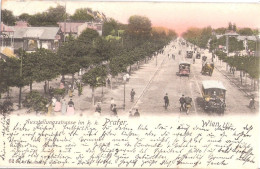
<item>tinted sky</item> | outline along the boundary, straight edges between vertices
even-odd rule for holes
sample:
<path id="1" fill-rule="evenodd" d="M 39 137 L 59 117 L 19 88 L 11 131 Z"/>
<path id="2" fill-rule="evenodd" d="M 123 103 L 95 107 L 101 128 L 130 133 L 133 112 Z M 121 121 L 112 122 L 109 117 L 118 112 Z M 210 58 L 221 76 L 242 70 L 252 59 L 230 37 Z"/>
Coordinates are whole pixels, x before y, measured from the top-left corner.
<path id="1" fill-rule="evenodd" d="M 179 34 L 186 30 L 189 27 L 201 27 L 210 26 L 214 28 L 221 27 L 227 27 L 229 21 L 230 22 L 235 23 L 239 27 L 243 27 L 260 28 L 260 5 L 255 3 L 191 3 L 169 2 L 81 2 L 83 1 L 74 2 L 67 0 L 66 4 L 68 13 L 73 14 L 76 9 L 87 7 L 103 12 L 107 17 L 111 17 L 122 23 L 127 23 L 128 18 L 132 15 L 138 15 L 147 16 L 152 22 L 152 26 L 162 26 L 173 29 Z M 47 10 L 51 6 L 55 7 L 58 4 L 65 5 L 65 2 L 43 1 L 33 1 L 27 0 L 23 2 L 16 0 L 12 0 L 8 1 L 2 1 L 2 8 L 5 9 L 12 10 L 14 15 L 19 15 L 22 13 L 26 13 L 33 14 Z"/>

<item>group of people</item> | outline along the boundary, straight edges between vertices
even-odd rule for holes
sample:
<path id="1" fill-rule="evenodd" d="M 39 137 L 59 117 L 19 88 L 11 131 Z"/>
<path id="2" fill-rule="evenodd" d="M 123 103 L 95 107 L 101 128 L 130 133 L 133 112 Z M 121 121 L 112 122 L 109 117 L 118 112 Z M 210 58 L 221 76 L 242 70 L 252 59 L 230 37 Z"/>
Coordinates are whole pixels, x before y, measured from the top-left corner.
<path id="1" fill-rule="evenodd" d="M 187 104 L 191 105 L 192 99 L 189 97 L 184 97 L 184 95 L 181 95 L 183 96 L 179 99 L 180 105 L 180 111 L 184 110 L 186 109 L 186 105 L 189 105 Z M 169 105 L 169 100 L 168 93 L 166 93 L 164 97 L 164 106 L 166 110 L 167 110 L 167 109 Z"/>
<path id="2" fill-rule="evenodd" d="M 53 97 L 48 105 L 46 105 L 47 109 L 47 115 L 49 116 L 53 114 L 53 112 L 61 112 L 63 116 L 64 115 L 74 115 L 75 112 L 74 107 L 74 103 L 71 98 L 70 100 L 67 104 L 66 101 L 64 98 L 60 100 L 55 98 L 56 97 Z"/>

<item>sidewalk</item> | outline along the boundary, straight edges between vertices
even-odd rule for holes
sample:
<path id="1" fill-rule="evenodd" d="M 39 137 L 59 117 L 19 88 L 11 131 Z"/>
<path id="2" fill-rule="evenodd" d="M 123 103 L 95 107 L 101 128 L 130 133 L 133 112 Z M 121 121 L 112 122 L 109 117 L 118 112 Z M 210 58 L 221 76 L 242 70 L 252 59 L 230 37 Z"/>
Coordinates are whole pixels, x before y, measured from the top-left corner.
<path id="1" fill-rule="evenodd" d="M 230 68 L 229 66 L 227 71 L 227 63 L 220 60 L 219 60 L 217 56 L 216 56 L 215 60 L 214 58 L 215 68 L 221 73 L 242 92 L 250 99 L 252 95 L 253 96 L 255 97 L 255 101 L 259 102 L 259 87 L 256 81 L 255 88 L 255 90 L 254 91 L 254 86 L 252 83 L 251 78 L 246 75 L 242 77 L 242 85 L 241 82 L 240 75 L 240 71 L 235 71 L 234 74 L 228 69 Z M 205 53 L 209 54 L 208 55 L 208 57 L 210 53 L 206 49 Z M 210 57 L 211 59 L 211 56 Z"/>
<path id="2" fill-rule="evenodd" d="M 117 112 L 119 116 L 124 115 L 129 116 L 129 109 L 134 108 L 131 113 L 134 113 L 136 108 L 138 108 L 138 103 L 134 102 L 145 92 L 146 87 L 160 66 L 163 61 L 167 56 L 166 52 L 167 53 L 170 49 L 170 45 L 164 50 L 164 54 L 159 54 L 151 59 L 152 60 L 147 60 L 147 63 L 141 62 L 140 63 L 139 69 L 135 69 L 135 65 L 132 66 L 134 70 L 132 70 L 129 81 L 125 85 L 125 91 L 124 88 L 123 80 L 122 78 L 123 74 L 119 74 L 117 77 L 112 79 L 112 89 L 109 87 L 99 87 L 95 89 L 95 103 L 100 102 L 102 110 L 102 115 L 112 115 L 112 111 L 110 109 L 110 101 L 112 97 L 113 97 L 117 106 Z M 78 91 L 74 90 L 72 99 L 74 103 L 75 107 L 75 115 L 86 116 L 92 115 L 96 115 L 95 110 L 95 106 L 92 105 L 92 89 L 88 86 L 84 86 L 83 91 L 81 96 L 78 96 Z M 26 113 L 26 109 L 24 107 L 23 109 L 12 112 L 12 114 L 23 115 L 30 115 L 35 114 L 34 112 Z M 50 82 L 50 86 L 58 89 L 61 77 L 60 78 L 55 79 Z M 131 89 L 134 89 L 136 94 L 135 97 L 135 101 L 133 102 L 130 101 L 130 93 Z M 36 82 L 33 86 L 33 89 L 38 90 L 43 90 L 43 83 L 36 84 Z M 56 116 L 61 115 L 61 112 L 52 112 Z M 71 81 L 71 76 L 66 76 L 66 81 Z M 124 90 L 125 92 L 125 110 L 123 109 L 124 101 Z M 70 99 L 67 94 L 65 97 L 67 103 Z M 26 86 L 23 90 L 23 95 L 28 89 Z M 75 80 L 80 77 L 75 73 Z M 19 94 L 15 92 L 14 94 Z"/>
<path id="3" fill-rule="evenodd" d="M 254 88 L 254 84 L 252 84 L 252 80 L 248 77 L 247 77 L 248 75 L 243 76 L 242 79 L 242 83 L 241 85 L 240 71 L 235 71 L 234 74 L 228 70 L 228 72 L 226 68 L 226 63 L 222 63 L 222 66 L 218 61 L 216 65 L 215 64 L 216 69 L 220 72 L 228 79 L 239 88 L 240 91 L 244 93 L 244 94 L 250 98 L 252 96 L 254 96 L 256 101 L 260 102 L 259 101 L 259 93 L 258 89 L 259 89 L 257 82 L 255 82 L 255 91 Z"/>

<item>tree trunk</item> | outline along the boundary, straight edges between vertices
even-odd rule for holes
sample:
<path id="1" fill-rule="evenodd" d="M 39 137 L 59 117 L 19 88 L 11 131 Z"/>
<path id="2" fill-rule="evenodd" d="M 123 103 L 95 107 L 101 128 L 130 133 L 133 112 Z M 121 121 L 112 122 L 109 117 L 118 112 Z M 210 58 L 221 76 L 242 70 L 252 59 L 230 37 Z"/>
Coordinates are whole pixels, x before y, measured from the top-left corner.
<path id="1" fill-rule="evenodd" d="M 62 74 L 62 77 L 61 81 L 64 82 L 65 80 L 65 76 L 66 75 Z"/>
<path id="2" fill-rule="evenodd" d="M 75 77 L 74 79 L 74 74 L 72 74 L 72 87 L 74 90 L 74 83 Z"/>
<path id="3" fill-rule="evenodd" d="M 253 90 L 253 78 L 251 78 L 251 90 Z"/>
<path id="4" fill-rule="evenodd" d="M 93 86 L 92 88 L 92 104 L 94 107 L 95 103 L 95 92 L 94 94 L 95 91 Z"/>
<path id="5" fill-rule="evenodd" d="M 21 103 L 22 91 L 22 87 L 20 87 L 19 90 L 19 105 L 18 106 L 20 110 L 21 108 Z"/>
<path id="6" fill-rule="evenodd" d="M 30 92 L 32 92 L 32 82 L 30 82 Z"/>
<path id="7" fill-rule="evenodd" d="M 228 64 L 226 62 L 226 71 L 228 71 Z"/>
<path id="8" fill-rule="evenodd" d="M 45 79 L 44 90 L 44 94 L 48 93 L 47 92 L 47 81 Z"/>
<path id="9" fill-rule="evenodd" d="M 7 87 L 7 98 L 11 97 L 10 96 L 10 87 Z"/>
<path id="10" fill-rule="evenodd" d="M 256 90 L 255 79 L 254 80 L 254 92 Z"/>
<path id="11" fill-rule="evenodd" d="M 49 81 L 48 79 L 47 88 L 47 92 L 49 92 Z"/>
<path id="12" fill-rule="evenodd" d="M 245 84 L 247 87 L 247 74 L 245 72 Z"/>
<path id="13" fill-rule="evenodd" d="M 242 86 L 242 71 L 240 71 L 240 76 L 241 84 Z"/>
<path id="14" fill-rule="evenodd" d="M 131 71 L 132 69 L 131 64 L 129 70 L 129 75 L 131 75 Z"/>
<path id="15" fill-rule="evenodd" d="M 111 77 L 110 82 L 110 88 L 112 91 L 113 81 L 113 77 Z"/>

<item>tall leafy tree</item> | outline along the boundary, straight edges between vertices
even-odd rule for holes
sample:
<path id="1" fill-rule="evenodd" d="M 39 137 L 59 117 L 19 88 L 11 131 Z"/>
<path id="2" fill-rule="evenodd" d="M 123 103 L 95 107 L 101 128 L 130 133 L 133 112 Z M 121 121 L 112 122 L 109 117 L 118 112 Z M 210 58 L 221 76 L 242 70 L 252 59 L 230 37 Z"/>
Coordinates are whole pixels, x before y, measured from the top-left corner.
<path id="1" fill-rule="evenodd" d="M 65 7 L 59 5 L 55 8 L 52 7 L 50 8 L 46 11 L 41 13 L 37 13 L 37 14 L 31 16 L 28 21 L 31 26 L 57 26 L 57 22 L 62 21 L 64 21 L 66 17 L 67 19 L 68 14 L 66 12 Z"/>
<path id="2" fill-rule="evenodd" d="M 95 88 L 105 85 L 106 81 L 107 74 L 106 67 L 104 66 L 98 66 L 94 68 L 89 71 L 83 75 L 82 79 L 84 83 L 88 84 L 92 89 L 92 100 L 93 106 L 95 103 Z"/>
<path id="3" fill-rule="evenodd" d="M 32 16 L 27 13 L 22 13 L 24 14 L 19 15 L 18 19 L 19 17 L 19 20 L 26 21 L 28 22 L 30 19 L 31 17 Z"/>
<path id="4" fill-rule="evenodd" d="M 105 36 L 111 35 L 113 32 L 114 30 L 114 34 L 118 35 L 117 34 L 117 32 L 119 28 L 119 25 L 117 21 L 113 19 L 108 19 L 110 20 L 105 21 L 102 28 L 102 35 Z"/>
<path id="5" fill-rule="evenodd" d="M 135 16 L 131 16 L 128 20 L 128 31 L 131 36 L 140 37 L 142 38 L 146 36 L 150 36 L 152 28 L 151 26 L 151 22 L 149 18 L 143 16 L 133 15 Z"/>
<path id="6" fill-rule="evenodd" d="M 239 29 L 238 32 L 240 35 L 249 36 L 253 35 L 253 30 L 250 28 L 241 28 L 243 29 Z"/>
<path id="7" fill-rule="evenodd" d="M 70 16 L 70 19 L 73 21 L 86 21 L 84 22 L 88 21 L 87 22 L 95 20 L 93 19 L 95 18 L 91 15 L 90 14 L 90 10 L 87 8 L 80 8 L 79 10 L 78 8 L 72 16 Z"/>
<path id="8" fill-rule="evenodd" d="M 1 10 L 1 14 L 2 20 L 4 24 L 12 26 L 15 25 L 16 20 L 15 16 L 14 16 L 12 11 L 4 9 L 5 10 Z"/>

